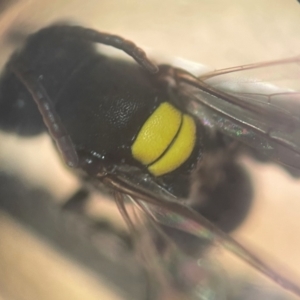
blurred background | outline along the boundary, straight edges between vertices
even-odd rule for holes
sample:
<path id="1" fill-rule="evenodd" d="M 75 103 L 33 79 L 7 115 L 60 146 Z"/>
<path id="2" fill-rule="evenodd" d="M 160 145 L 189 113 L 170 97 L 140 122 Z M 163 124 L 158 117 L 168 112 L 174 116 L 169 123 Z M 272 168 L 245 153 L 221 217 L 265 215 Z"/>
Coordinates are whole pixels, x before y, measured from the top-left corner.
<path id="1" fill-rule="evenodd" d="M 0 195 L 4 206 L 0 213 L 0 300 L 71 299 L 142 299 L 149 289 L 145 274 L 123 238 L 118 236 L 112 238 L 109 233 L 115 230 L 122 233 L 126 231 L 123 222 L 114 206 L 94 195 L 87 209 L 94 218 L 99 210 L 106 220 L 114 220 L 114 226 L 101 233 L 96 240 L 96 244 L 91 242 L 97 233 L 91 231 L 85 221 L 56 209 L 54 202 L 64 202 L 80 185 L 77 179 L 62 167 L 47 135 L 24 140 L 1 132 L 0 163 Z M 10 30 L 17 30 L 26 34 L 58 21 L 68 21 L 104 31 L 118 34 L 158 53 L 163 57 L 182 57 L 216 69 L 269 60 L 280 59 L 300 54 L 300 4 L 295 0 L 149 0 L 145 1 L 131 0 L 59 0 L 51 1 L 39 0 L 5 1 L 0 2 L 0 63 L 2 67 L 16 46 L 5 42 L 5 38 Z M 274 265 L 277 269 L 297 281 L 300 275 L 300 180 L 292 177 L 276 164 L 263 164 L 244 156 L 241 160 L 249 172 L 253 183 L 255 196 L 251 211 L 244 223 L 232 234 L 236 239 Z M 227 255 L 220 255 L 224 272 L 247 277 L 254 287 L 243 299 L 292 299 L 290 295 L 259 275 L 244 264 Z M 115 249 L 115 253 L 107 255 L 108 249 Z"/>

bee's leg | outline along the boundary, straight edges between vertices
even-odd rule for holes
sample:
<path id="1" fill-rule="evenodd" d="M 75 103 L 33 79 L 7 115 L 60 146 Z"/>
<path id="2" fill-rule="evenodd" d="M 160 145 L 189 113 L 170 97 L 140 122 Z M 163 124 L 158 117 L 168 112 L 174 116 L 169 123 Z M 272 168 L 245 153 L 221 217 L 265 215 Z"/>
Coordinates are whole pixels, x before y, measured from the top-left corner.
<path id="1" fill-rule="evenodd" d="M 134 43 L 119 36 L 107 33 L 102 32 L 92 29 L 79 26 L 70 26 L 66 25 L 64 26 L 57 26 L 57 30 L 60 35 L 62 34 L 66 35 L 66 37 L 70 38 L 72 37 L 76 39 L 81 39 L 92 42 L 97 43 L 104 44 L 119 49 L 123 51 L 129 55 L 134 59 L 142 66 L 150 72 L 155 74 L 158 70 L 157 65 L 150 61 L 143 50 L 134 44 Z"/>
<path id="2" fill-rule="evenodd" d="M 127 232 L 117 228 L 108 220 L 99 215 L 95 218 L 90 216 L 86 208 L 86 204 L 90 199 L 91 190 L 83 186 L 78 190 L 61 206 L 63 210 L 68 211 L 69 221 L 65 223 L 66 227 L 66 231 L 70 231 L 75 230 L 74 220 L 82 219 L 81 226 L 76 226 L 76 230 L 81 232 L 81 235 L 85 236 L 93 246 L 98 247 L 103 251 L 107 249 L 107 255 L 111 257 L 115 262 L 125 253 L 127 253 L 133 250 L 132 240 Z"/>
<path id="3" fill-rule="evenodd" d="M 79 214 L 83 214 L 84 212 L 84 207 L 89 197 L 90 193 L 91 192 L 87 189 L 83 187 L 82 187 L 74 193 L 70 198 L 66 200 L 62 206 L 63 209 L 69 210 L 73 212 L 75 212 Z"/>
<path id="4" fill-rule="evenodd" d="M 55 142 L 66 164 L 70 167 L 76 168 L 79 164 L 79 159 L 76 151 L 71 139 L 54 107 L 52 101 L 43 86 L 33 72 L 27 69 L 19 62 L 13 62 L 10 67 L 15 75 L 25 86 L 32 96 L 43 118 L 44 123 L 48 129 L 51 136 Z"/>

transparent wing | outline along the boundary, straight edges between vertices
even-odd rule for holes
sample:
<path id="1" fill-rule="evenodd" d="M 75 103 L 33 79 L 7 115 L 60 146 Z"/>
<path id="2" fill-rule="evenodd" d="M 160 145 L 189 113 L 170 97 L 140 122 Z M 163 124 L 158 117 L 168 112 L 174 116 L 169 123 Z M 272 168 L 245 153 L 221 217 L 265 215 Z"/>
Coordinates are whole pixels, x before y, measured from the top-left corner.
<path id="1" fill-rule="evenodd" d="M 198 253 L 198 257 L 192 257 L 184 253 L 174 242 L 157 222 L 153 216 L 152 211 L 144 202 L 127 195 L 116 193 L 115 198 L 119 209 L 129 228 L 134 239 L 136 251 L 139 257 L 149 272 L 152 284 L 156 292 L 155 299 L 201 300 L 212 299 L 210 300 L 227 299 L 227 293 L 226 277 L 218 264 L 210 260 L 204 251 Z M 134 205 L 126 206 L 124 205 L 124 200 L 129 200 Z M 204 249 L 208 248 L 210 243 L 208 243 L 203 239 Z M 191 242 L 189 247 L 194 247 Z M 175 232 L 175 235 L 179 233 Z"/>
<path id="2" fill-rule="evenodd" d="M 300 57 L 293 58 L 265 63 L 241 66 L 212 72 L 197 78 L 186 72 L 178 69 L 179 88 L 181 100 L 188 111 L 194 115 L 206 126 L 219 131 L 258 150 L 269 157 L 289 166 L 300 169 L 300 63 Z"/>
<path id="3" fill-rule="evenodd" d="M 137 181 L 137 176 L 130 171 L 126 172 L 119 172 L 115 174 L 104 178 L 104 183 L 111 187 L 115 190 L 127 195 L 133 199 L 138 199 L 145 211 L 148 211 L 148 215 L 157 223 L 183 231 L 200 238 L 203 238 L 213 245 L 221 247 L 232 253 L 275 282 L 282 287 L 299 296 L 300 296 L 300 287 L 274 270 L 274 269 L 266 264 L 256 256 L 250 252 L 228 235 L 222 231 L 195 211 L 184 204 L 184 200 L 178 199 L 164 191 L 152 181 L 142 177 L 141 180 Z"/>

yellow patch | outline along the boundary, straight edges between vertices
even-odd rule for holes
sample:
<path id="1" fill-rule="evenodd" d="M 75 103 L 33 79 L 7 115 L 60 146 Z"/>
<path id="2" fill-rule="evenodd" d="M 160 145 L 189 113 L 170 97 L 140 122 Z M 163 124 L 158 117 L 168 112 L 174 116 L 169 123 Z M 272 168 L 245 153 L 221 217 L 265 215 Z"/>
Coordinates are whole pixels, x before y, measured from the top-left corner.
<path id="1" fill-rule="evenodd" d="M 173 143 L 168 150 L 158 161 L 153 164 L 148 168 L 151 173 L 156 176 L 159 176 L 173 171 L 182 165 L 189 157 L 194 149 L 196 137 L 196 126 L 194 121 L 189 115 L 183 115 L 183 122 L 179 133 Z"/>
<path id="2" fill-rule="evenodd" d="M 173 140 L 180 126 L 182 117 L 181 112 L 174 107 L 170 103 L 164 102 L 159 106 L 147 120 L 141 129 L 132 147 L 132 156 L 143 164 L 147 165 L 153 162 L 159 158 Z"/>
<path id="3" fill-rule="evenodd" d="M 142 127 L 132 147 L 132 156 L 146 166 L 147 164 L 149 172 L 156 176 L 160 176 L 172 172 L 183 164 L 189 157 L 194 149 L 196 138 L 196 126 L 193 118 L 182 113 L 168 102 L 164 102 L 155 110 Z"/>

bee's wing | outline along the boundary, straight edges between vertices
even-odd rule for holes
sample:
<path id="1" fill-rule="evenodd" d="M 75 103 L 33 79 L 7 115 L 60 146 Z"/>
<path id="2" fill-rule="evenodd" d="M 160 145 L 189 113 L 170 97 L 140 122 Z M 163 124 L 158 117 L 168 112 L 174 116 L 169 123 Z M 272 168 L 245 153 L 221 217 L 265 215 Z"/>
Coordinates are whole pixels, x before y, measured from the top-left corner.
<path id="1" fill-rule="evenodd" d="M 300 63 L 300 57 L 293 58 L 265 63 L 241 66 L 212 72 L 197 78 L 183 71 L 178 71 L 179 87 L 183 103 L 187 110 L 194 115 L 206 126 L 217 130 L 256 149 L 283 164 L 300 169 Z"/>
<path id="2" fill-rule="evenodd" d="M 226 281 L 219 265 L 206 257 L 205 251 L 195 258 L 185 254 L 164 231 L 162 227 L 158 224 L 153 216 L 152 209 L 145 203 L 133 197 L 116 192 L 115 195 L 116 202 L 120 211 L 128 226 L 134 239 L 136 252 L 149 272 L 151 282 L 156 292 L 156 296 L 160 299 L 197 300 L 206 299 L 207 295 L 214 295 L 214 299 L 225 299 L 226 290 L 225 283 Z M 124 199 L 131 200 L 132 204 L 130 207 L 124 205 Z M 198 263 L 201 258 L 201 264 Z"/>
<path id="3" fill-rule="evenodd" d="M 160 187 L 156 186 L 155 183 L 148 180 L 143 180 L 136 182 L 135 177 L 130 179 L 131 173 L 130 170 L 127 174 L 123 172 L 118 174 L 108 176 L 104 178 L 104 183 L 110 186 L 114 189 L 133 198 L 143 202 L 145 207 L 151 212 L 151 218 L 160 224 L 174 228 L 201 238 L 204 238 L 214 245 L 220 246 L 231 252 L 260 272 L 286 289 L 300 296 L 300 287 L 278 273 L 271 267 L 266 264 L 256 256 L 250 252 L 228 235 L 219 229 L 214 225 L 188 206 L 184 205 L 184 200 L 177 199 L 171 196 L 166 192 L 160 191 Z"/>

